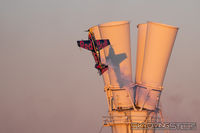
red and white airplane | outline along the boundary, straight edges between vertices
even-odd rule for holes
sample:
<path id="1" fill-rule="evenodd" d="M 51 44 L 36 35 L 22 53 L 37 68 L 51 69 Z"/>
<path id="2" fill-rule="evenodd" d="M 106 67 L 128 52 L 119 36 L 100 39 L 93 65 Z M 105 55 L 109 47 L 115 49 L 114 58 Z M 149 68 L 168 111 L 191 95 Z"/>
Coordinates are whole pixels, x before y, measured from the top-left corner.
<path id="1" fill-rule="evenodd" d="M 91 51 L 93 56 L 95 60 L 95 68 L 98 69 L 100 75 L 104 73 L 107 69 L 108 71 L 108 65 L 102 64 L 100 54 L 100 50 L 105 47 L 109 45 L 110 45 L 110 44 L 109 40 L 96 40 L 94 34 L 91 30 L 88 30 L 89 34 L 88 32 L 88 40 L 85 40 L 77 41 L 78 46 L 86 49 Z"/>

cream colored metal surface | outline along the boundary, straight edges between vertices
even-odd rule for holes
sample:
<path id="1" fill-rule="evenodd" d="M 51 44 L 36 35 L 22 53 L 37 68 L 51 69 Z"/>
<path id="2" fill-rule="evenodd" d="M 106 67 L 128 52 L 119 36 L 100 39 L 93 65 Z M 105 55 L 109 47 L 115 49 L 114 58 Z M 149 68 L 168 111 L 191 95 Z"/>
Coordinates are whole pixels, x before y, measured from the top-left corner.
<path id="1" fill-rule="evenodd" d="M 137 77 L 139 83 L 141 80 L 141 86 L 137 86 L 136 97 L 136 105 L 142 108 L 145 108 L 151 110 L 155 110 L 159 102 L 160 96 L 165 75 L 168 63 L 174 43 L 178 29 L 177 27 L 167 25 L 158 23 L 148 22 L 147 25 L 147 31 L 143 30 L 144 33 L 142 34 L 144 37 L 146 32 L 145 48 L 144 52 L 145 53 L 138 56 L 142 56 L 138 58 L 142 59 L 144 55 L 143 66 L 141 62 L 140 61 L 138 65 L 137 63 L 138 68 L 136 73 L 141 73 L 141 79 L 140 81 L 140 76 Z M 143 38 L 139 38 L 138 42 L 141 43 L 142 40 L 143 45 L 144 45 L 144 40 L 139 39 Z M 139 53 L 142 53 L 143 49 L 139 48 L 138 47 Z M 139 25 L 139 32 L 142 30 L 140 29 L 142 25 Z M 142 65 L 142 73 L 141 71 L 141 67 Z M 139 33 L 138 34 L 141 36 L 141 33 Z"/>
<path id="2" fill-rule="evenodd" d="M 115 109 L 128 109 L 132 108 L 133 110 L 134 106 L 132 99 L 128 90 L 123 88 L 124 89 L 112 89 L 111 92 L 112 90 L 113 99 L 113 103 L 115 107 Z"/>
<path id="3" fill-rule="evenodd" d="M 137 55 L 136 70 L 136 74 L 135 81 L 136 79 L 136 84 L 140 84 L 142 83 L 141 78 L 143 65 L 144 57 L 145 46 L 146 36 L 147 24 L 140 24 L 136 27 L 138 28 L 138 33 L 137 48 Z"/>
<path id="4" fill-rule="evenodd" d="M 106 57 L 106 62 L 108 63 L 109 67 L 108 72 L 110 80 L 111 87 L 121 87 L 130 84 L 132 81 L 132 73 L 131 58 L 130 39 L 130 26 L 128 21 L 118 21 L 116 22 L 110 22 L 99 25 L 100 32 L 102 37 L 102 39 L 109 39 L 111 44 L 111 46 L 104 49 Z"/>
<path id="5" fill-rule="evenodd" d="M 132 124 L 134 123 L 143 123 L 147 124 L 149 122 L 153 122 L 151 119 L 152 116 L 148 114 L 149 112 L 145 110 L 141 110 L 143 111 L 131 111 L 131 118 Z M 130 129 L 134 132 L 132 133 L 155 133 L 155 129 L 138 129 L 134 130 L 134 126 L 132 125 L 132 129 Z"/>
<path id="6" fill-rule="evenodd" d="M 167 25 L 158 23 L 148 22 L 147 25 L 147 31 L 146 44 L 144 57 L 144 61 L 142 75 L 142 83 L 143 85 L 157 88 L 161 88 L 163 84 L 163 82 L 167 67 L 168 63 L 171 53 L 176 36 L 178 29 L 177 27 Z"/>
<path id="7" fill-rule="evenodd" d="M 150 110 L 155 110 L 157 108 L 160 98 L 160 93 L 162 93 L 158 90 L 157 92 L 157 90 L 153 90 L 150 88 L 145 88 L 141 86 L 138 86 L 137 88 L 136 97 L 137 95 L 136 100 L 136 105 L 140 107 L 141 107 L 141 111 L 143 107 L 144 108 Z"/>
<path id="8" fill-rule="evenodd" d="M 99 27 L 97 26 L 92 27 L 90 28 L 94 34 L 96 39 L 98 40 L 102 39 L 101 35 L 99 31 Z M 108 76 L 108 71 L 106 71 L 101 75 L 103 76 L 104 84 L 105 86 L 109 86 L 110 85 L 109 74 Z M 104 49 L 101 49 L 100 51 L 101 61 L 103 64 L 107 64 L 106 61 L 105 54 L 104 53 Z M 108 45 L 107 47 L 109 47 Z"/>

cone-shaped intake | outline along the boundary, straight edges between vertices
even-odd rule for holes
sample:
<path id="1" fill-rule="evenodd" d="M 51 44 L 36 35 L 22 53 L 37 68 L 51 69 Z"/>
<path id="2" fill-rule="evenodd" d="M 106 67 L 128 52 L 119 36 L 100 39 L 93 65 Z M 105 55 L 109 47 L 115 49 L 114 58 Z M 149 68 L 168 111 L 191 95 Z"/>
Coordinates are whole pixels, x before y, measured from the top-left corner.
<path id="1" fill-rule="evenodd" d="M 142 83 L 141 78 L 143 65 L 144 57 L 145 46 L 146 36 L 147 24 L 140 24 L 136 27 L 138 28 L 138 33 L 137 48 L 137 57 L 136 70 L 136 74 L 135 81 L 136 79 L 136 84 L 140 84 Z"/>
<path id="2" fill-rule="evenodd" d="M 117 21 L 115 22 L 110 22 L 99 25 L 100 32 L 102 37 L 102 39 L 109 39 L 111 46 L 104 49 L 106 57 L 106 61 L 109 66 L 108 75 L 109 73 L 110 83 L 113 88 L 114 87 L 121 87 L 126 85 L 132 82 L 132 73 L 131 58 L 130 39 L 130 26 L 128 21 Z"/>
<path id="3" fill-rule="evenodd" d="M 162 88 L 164 78 L 171 53 L 176 36 L 178 29 L 177 27 L 157 23 L 149 22 L 147 24 L 147 32 L 143 29 L 144 33 L 143 32 L 143 37 L 146 32 L 146 35 L 144 55 L 141 54 L 142 57 L 140 57 L 141 61 L 143 58 L 143 65 L 139 66 L 141 64 L 137 64 L 139 67 L 139 72 L 135 72 L 140 74 L 141 66 L 144 66 L 142 67 L 141 80 L 141 86 L 137 87 L 136 96 L 136 104 L 140 107 L 145 108 L 151 110 L 155 110 L 155 109 L 159 102 L 160 95 Z M 139 53 L 142 53 L 143 49 L 139 49 Z M 140 29 L 142 25 L 139 25 L 139 31 L 142 30 Z M 137 41 L 141 42 L 141 39 Z"/>
<path id="4" fill-rule="evenodd" d="M 96 40 L 98 40 L 102 39 L 99 29 L 99 26 L 93 26 L 95 27 L 91 27 L 90 30 L 94 33 Z M 108 87 L 110 85 L 109 74 L 108 76 L 108 71 L 106 71 L 102 74 L 103 78 L 105 87 Z M 101 50 L 100 51 L 101 62 L 104 64 L 108 64 L 106 62 L 105 53 L 104 55 L 104 50 L 103 49 Z"/>
<path id="5" fill-rule="evenodd" d="M 168 63 L 171 53 L 176 36 L 178 29 L 177 27 L 157 23 L 149 22 L 147 24 L 147 31 L 146 44 L 145 51 L 143 68 L 142 77 L 142 84 L 148 86 L 154 87 L 157 88 L 161 88 L 163 84 L 163 82 L 167 67 Z"/>

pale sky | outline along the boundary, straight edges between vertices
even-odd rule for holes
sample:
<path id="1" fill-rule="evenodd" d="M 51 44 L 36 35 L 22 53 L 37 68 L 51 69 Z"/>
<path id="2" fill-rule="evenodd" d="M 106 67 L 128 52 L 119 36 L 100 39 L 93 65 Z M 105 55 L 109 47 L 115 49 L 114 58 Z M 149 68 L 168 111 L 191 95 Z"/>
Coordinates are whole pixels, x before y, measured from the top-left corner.
<path id="1" fill-rule="evenodd" d="M 76 42 L 78 40 L 87 38 L 87 33 L 82 32 L 92 26 L 106 22 L 112 21 L 127 20 L 131 22 L 131 37 L 133 80 L 135 71 L 137 35 L 137 24 L 152 21 L 178 26 L 179 29 L 168 67 L 164 83 L 164 89 L 161 96 L 162 108 L 166 120 L 171 121 L 195 121 L 199 127 L 196 131 L 191 131 L 191 133 L 198 133 L 200 130 L 200 95 L 199 85 L 200 81 L 200 54 L 199 50 L 200 34 L 200 0 L 168 0 L 164 1 L 158 0 L 59 0 L 1 0 L 0 3 L 0 133 L 97 133 L 102 125 L 102 116 L 107 114 L 107 109 L 106 96 L 103 90 L 103 81 L 94 67 L 94 61 L 90 52 L 78 48 Z M 102 133 L 111 133 L 110 128 L 106 127 L 102 129 Z"/>

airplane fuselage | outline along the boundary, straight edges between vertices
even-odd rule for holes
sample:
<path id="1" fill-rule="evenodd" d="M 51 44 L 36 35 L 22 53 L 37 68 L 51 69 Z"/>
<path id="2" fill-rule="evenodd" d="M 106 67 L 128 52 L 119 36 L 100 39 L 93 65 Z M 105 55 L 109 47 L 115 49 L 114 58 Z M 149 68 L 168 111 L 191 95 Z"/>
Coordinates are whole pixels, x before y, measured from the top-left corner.
<path id="1" fill-rule="evenodd" d="M 110 45 L 110 44 L 109 40 L 96 40 L 94 34 L 91 30 L 88 30 L 89 34 L 88 32 L 88 40 L 77 41 L 79 47 L 81 47 L 91 51 L 94 58 L 96 65 L 95 63 L 95 68 L 98 69 L 100 75 L 104 73 L 107 69 L 108 71 L 108 66 L 104 64 L 102 64 L 101 59 L 100 50 L 105 47 L 109 45 Z"/>

